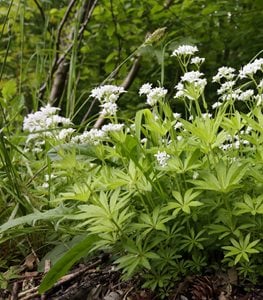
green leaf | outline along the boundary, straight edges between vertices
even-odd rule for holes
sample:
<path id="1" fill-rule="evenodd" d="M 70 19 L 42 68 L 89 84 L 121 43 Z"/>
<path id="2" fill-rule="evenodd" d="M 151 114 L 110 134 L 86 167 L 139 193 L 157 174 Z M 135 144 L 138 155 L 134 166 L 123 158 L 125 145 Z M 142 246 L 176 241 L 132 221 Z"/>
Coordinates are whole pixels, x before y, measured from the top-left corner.
<path id="1" fill-rule="evenodd" d="M 64 217 L 64 216 L 72 210 L 69 209 L 61 206 L 44 212 L 41 212 L 37 211 L 31 214 L 7 221 L 7 222 L 0 226 L 0 232 L 3 232 L 8 230 L 9 229 L 19 225 L 29 224 L 33 224 L 34 225 L 36 221 L 43 220 L 51 220 Z"/>
<path id="2" fill-rule="evenodd" d="M 57 282 L 57 280 L 63 276 L 69 270 L 73 264 L 83 257 L 87 255 L 92 249 L 95 245 L 95 243 L 99 240 L 98 236 L 94 235 L 90 235 L 68 251 L 51 269 L 45 276 L 40 285 L 39 289 L 39 293 L 42 294 L 46 291 L 51 288 L 53 284 Z"/>
<path id="3" fill-rule="evenodd" d="M 7 100 L 11 99 L 16 93 L 17 88 L 16 83 L 17 82 L 13 79 L 8 81 L 4 84 L 3 90 L 2 88 L 2 93 L 3 97 Z"/>

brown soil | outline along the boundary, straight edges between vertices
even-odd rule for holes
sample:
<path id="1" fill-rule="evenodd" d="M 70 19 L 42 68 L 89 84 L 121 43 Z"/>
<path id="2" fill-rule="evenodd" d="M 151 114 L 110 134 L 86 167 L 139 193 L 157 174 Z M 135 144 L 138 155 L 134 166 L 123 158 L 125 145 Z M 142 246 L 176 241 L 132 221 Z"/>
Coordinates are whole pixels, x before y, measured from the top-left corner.
<path id="1" fill-rule="evenodd" d="M 164 292 L 155 294 L 148 290 L 140 288 L 141 283 L 138 277 L 128 282 L 121 281 L 121 274 L 110 264 L 103 259 L 99 258 L 88 263 L 78 265 L 67 274 L 60 279 L 50 290 L 43 295 L 39 295 L 38 290 L 39 285 L 44 274 L 36 271 L 25 268 L 21 272 L 18 278 L 9 281 L 7 289 L 0 289 L 0 300 L 8 299 L 11 300 L 18 300 L 38 299 L 45 300 L 49 299 L 64 300 L 119 300 L 123 299 L 130 300 L 155 300 L 159 299 L 178 300 L 201 300 L 205 299 L 214 300 L 231 300 L 235 299 L 242 300 L 263 300 L 263 286 L 259 287 L 251 286 L 247 283 L 246 288 L 239 283 L 235 270 L 230 270 L 225 274 L 217 274 L 206 276 L 190 276 L 178 283 L 174 283 L 174 287 L 164 296 Z"/>

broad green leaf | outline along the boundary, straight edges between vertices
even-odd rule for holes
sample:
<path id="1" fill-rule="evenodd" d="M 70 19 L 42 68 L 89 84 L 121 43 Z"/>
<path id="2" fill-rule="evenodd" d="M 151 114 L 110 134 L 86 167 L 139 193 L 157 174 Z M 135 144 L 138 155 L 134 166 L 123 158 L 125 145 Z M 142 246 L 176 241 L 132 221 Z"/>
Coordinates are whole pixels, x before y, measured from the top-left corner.
<path id="1" fill-rule="evenodd" d="M 48 290 L 49 289 L 72 267 L 72 265 L 80 259 L 84 257 L 94 248 L 95 244 L 99 239 L 98 236 L 94 235 L 90 235 L 83 240 L 68 251 L 51 269 L 45 276 L 42 281 L 39 287 L 39 293 L 41 294 Z"/>

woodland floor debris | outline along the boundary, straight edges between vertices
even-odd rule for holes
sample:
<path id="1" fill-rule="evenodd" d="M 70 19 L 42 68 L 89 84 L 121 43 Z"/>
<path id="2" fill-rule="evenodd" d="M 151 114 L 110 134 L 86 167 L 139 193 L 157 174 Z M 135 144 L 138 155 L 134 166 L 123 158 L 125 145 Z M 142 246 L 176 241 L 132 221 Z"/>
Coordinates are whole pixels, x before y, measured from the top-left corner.
<path id="1" fill-rule="evenodd" d="M 38 300 L 47 300 L 51 299 L 60 300 L 119 300 L 123 299 L 130 300 L 156 300 L 160 299 L 175 300 L 238 300 L 263 300 L 263 286 L 255 287 L 248 283 L 245 285 L 239 283 L 238 278 L 235 271 L 231 269 L 226 274 L 218 273 L 211 275 L 199 275 L 189 276 L 180 282 L 175 282 L 174 287 L 167 293 L 158 294 L 141 288 L 141 282 L 139 277 L 137 277 L 125 282 L 121 280 L 121 273 L 114 268 L 115 267 L 107 262 L 106 263 L 100 258 L 86 263 L 80 264 L 73 269 L 68 274 L 64 276 L 47 292 L 43 295 L 39 295 L 38 288 L 44 273 L 38 272 L 34 270 L 24 270 L 19 277 L 9 282 L 7 288 L 0 290 L 0 300 L 27 300 L 31 299 Z"/>

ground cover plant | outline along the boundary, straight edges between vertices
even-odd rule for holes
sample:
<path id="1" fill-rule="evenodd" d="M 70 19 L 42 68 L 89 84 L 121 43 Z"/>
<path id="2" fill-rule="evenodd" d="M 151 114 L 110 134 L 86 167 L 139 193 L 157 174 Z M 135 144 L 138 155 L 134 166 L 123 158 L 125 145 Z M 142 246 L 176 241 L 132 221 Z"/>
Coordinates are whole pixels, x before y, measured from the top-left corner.
<path id="1" fill-rule="evenodd" d="M 93 89 L 89 95 L 100 103 L 100 114 L 107 122 L 100 128 L 76 127 L 71 120 L 60 115 L 59 109 L 48 104 L 29 114 L 23 119 L 23 130 L 16 134 L 1 132 L 2 148 L 2 170 L 8 170 L 9 184 L 25 189 L 29 187 L 35 193 L 23 194 L 24 199 L 12 192 L 17 201 L 5 223 L 0 226 L 2 245 L 12 244 L 21 245 L 24 238 L 33 248 L 40 244 L 47 259 L 51 258 L 54 265 L 44 279 L 40 287 L 40 292 L 44 292 L 78 260 L 99 250 L 112 254 L 114 263 L 121 271 L 124 280 L 136 275 L 140 276 L 143 287 L 157 291 L 161 296 L 165 296 L 177 281 L 189 274 L 200 274 L 208 267 L 213 270 L 235 268 L 241 280 L 247 280 L 255 284 L 260 282 L 262 275 L 262 229 L 263 199 L 262 192 L 263 144 L 263 81 L 262 77 L 263 59 L 256 56 L 239 70 L 224 66 L 220 67 L 212 80 L 217 89 L 217 100 L 206 99 L 206 89 L 208 82 L 201 70 L 206 59 L 197 56 L 198 48 L 192 45 L 181 45 L 169 53 L 176 67 L 181 66 L 182 75 L 168 98 L 168 90 L 159 83 L 144 83 L 138 91 L 138 96 L 146 105 L 131 119 L 121 119 L 118 113 L 118 99 L 127 92 L 121 87 L 108 84 Z M 185 110 L 179 114 L 176 110 L 177 103 L 183 103 Z M 17 191 L 6 185 L 7 190 Z M 15 175 L 18 169 L 21 177 Z M 15 167 L 9 161 L 16 162 Z"/>

